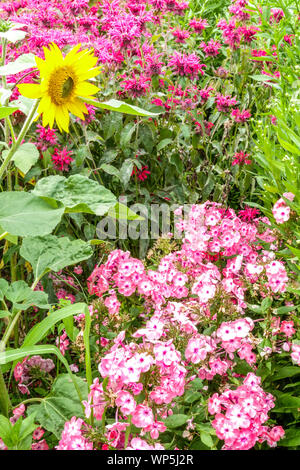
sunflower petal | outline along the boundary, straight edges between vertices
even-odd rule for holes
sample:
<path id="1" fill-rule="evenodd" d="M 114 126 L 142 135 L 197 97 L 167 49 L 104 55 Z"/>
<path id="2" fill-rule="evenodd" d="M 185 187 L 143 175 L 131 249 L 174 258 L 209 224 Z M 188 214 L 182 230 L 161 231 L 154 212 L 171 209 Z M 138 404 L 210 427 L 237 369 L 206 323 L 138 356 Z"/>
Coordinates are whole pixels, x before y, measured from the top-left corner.
<path id="1" fill-rule="evenodd" d="M 42 94 L 40 85 L 36 84 L 20 84 L 16 86 L 21 94 L 22 95 L 28 98 L 35 99 L 41 98 Z"/>
<path id="2" fill-rule="evenodd" d="M 86 82 L 79 82 L 76 86 L 76 94 L 80 96 L 89 96 L 94 94 L 98 92 L 99 90 L 100 89 L 96 86 L 90 83 Z"/>

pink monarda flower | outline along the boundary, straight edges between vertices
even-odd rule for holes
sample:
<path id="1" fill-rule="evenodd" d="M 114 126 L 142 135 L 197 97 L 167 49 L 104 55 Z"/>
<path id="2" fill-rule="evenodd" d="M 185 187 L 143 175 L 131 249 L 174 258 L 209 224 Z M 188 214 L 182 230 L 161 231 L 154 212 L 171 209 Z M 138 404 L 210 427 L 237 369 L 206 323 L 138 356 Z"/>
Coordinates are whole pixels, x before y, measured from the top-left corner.
<path id="1" fill-rule="evenodd" d="M 199 74 L 204 75 L 204 71 L 202 69 L 206 67 L 205 65 L 200 63 L 198 56 L 194 53 L 188 55 L 184 54 L 174 51 L 173 55 L 171 55 L 168 64 L 168 66 L 172 68 L 174 73 L 183 76 L 189 76 L 192 80 L 196 78 Z"/>
<path id="2" fill-rule="evenodd" d="M 142 75 L 138 76 L 139 77 L 134 76 L 133 78 L 124 78 L 124 79 L 121 83 L 121 87 L 127 92 L 128 96 L 135 98 L 145 95 L 148 91 L 150 87 L 150 85 L 151 79 Z"/>
<path id="3" fill-rule="evenodd" d="M 41 125 L 38 124 L 37 127 L 36 131 L 38 135 L 38 147 L 42 150 L 40 151 L 45 151 L 48 147 L 49 146 L 53 146 L 57 144 L 57 142 L 56 129 L 45 128 Z"/>
<path id="4" fill-rule="evenodd" d="M 247 121 L 251 116 L 251 113 L 247 110 L 240 111 L 239 109 L 233 109 L 231 115 L 237 123 L 243 123 Z"/>
<path id="5" fill-rule="evenodd" d="M 245 153 L 242 151 L 240 152 L 238 152 L 234 155 L 232 163 L 232 166 L 237 165 L 249 165 L 253 162 L 252 161 L 248 159 L 249 155 L 250 154 Z"/>
<path id="6" fill-rule="evenodd" d="M 70 169 L 70 165 L 73 160 L 71 156 L 73 152 L 72 151 L 68 151 L 66 147 L 62 149 L 56 148 L 54 149 L 54 153 L 51 158 L 52 161 L 55 169 L 61 171 L 69 171 Z"/>
<path id="7" fill-rule="evenodd" d="M 201 42 L 200 47 L 202 48 L 206 55 L 206 57 L 212 56 L 213 57 L 217 56 L 219 54 L 219 50 L 222 46 L 222 44 L 212 39 L 206 44 L 203 40 L 203 42 Z"/>
<path id="8" fill-rule="evenodd" d="M 281 224 L 289 220 L 290 216 L 290 208 L 282 198 L 280 198 L 274 205 L 272 209 L 272 212 L 274 217 L 276 221 L 276 223 Z M 288 200 L 293 201 L 293 200 L 295 196 L 293 193 L 285 193 L 282 195 L 288 199 Z"/>
<path id="9" fill-rule="evenodd" d="M 200 18 L 198 19 L 192 19 L 189 24 L 189 26 L 193 29 L 195 33 L 202 33 L 203 30 L 207 27 L 208 27 L 208 23 L 206 19 L 202 19 Z"/>
<path id="10" fill-rule="evenodd" d="M 271 15 L 270 19 L 271 23 L 276 22 L 278 23 L 284 16 L 284 11 L 282 9 L 278 8 L 271 8 Z"/>
<path id="11" fill-rule="evenodd" d="M 156 54 L 154 55 L 149 55 L 145 56 L 145 62 L 146 62 L 144 67 L 145 73 L 148 76 L 153 76 L 158 75 L 161 73 L 162 67 L 164 64 L 163 62 L 159 60 L 159 57 L 163 54 Z"/>
<path id="12" fill-rule="evenodd" d="M 181 43 L 185 43 L 185 41 L 188 37 L 189 39 L 190 34 L 188 31 L 184 30 L 179 29 L 179 28 L 173 31 L 172 30 L 172 34 L 176 39 L 176 41 L 174 42 Z"/>
<path id="13" fill-rule="evenodd" d="M 236 99 L 233 97 L 221 95 L 219 92 L 216 97 L 216 101 L 217 109 L 219 112 L 225 112 L 225 113 L 229 112 L 231 107 L 235 106 L 237 103 Z"/>
<path id="14" fill-rule="evenodd" d="M 145 181 L 151 173 L 149 170 L 147 165 L 144 166 L 140 169 L 136 167 L 133 168 L 131 176 L 135 176 L 135 174 L 140 181 Z"/>

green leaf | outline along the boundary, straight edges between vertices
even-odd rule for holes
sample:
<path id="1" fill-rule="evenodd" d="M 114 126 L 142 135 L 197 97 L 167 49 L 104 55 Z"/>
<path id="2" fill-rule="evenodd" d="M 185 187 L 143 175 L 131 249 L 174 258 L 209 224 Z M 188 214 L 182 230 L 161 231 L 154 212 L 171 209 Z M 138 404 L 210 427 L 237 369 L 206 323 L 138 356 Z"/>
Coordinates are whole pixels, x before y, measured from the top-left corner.
<path id="1" fill-rule="evenodd" d="M 279 446 L 290 447 L 295 447 L 300 445 L 300 430 L 297 428 L 290 428 L 285 431 L 285 435 L 284 438 L 280 440 L 278 444 Z"/>
<path id="2" fill-rule="evenodd" d="M 21 310 L 25 310 L 32 306 L 35 306 L 44 309 L 48 309 L 51 307 L 48 303 L 48 297 L 46 293 L 41 291 L 34 291 L 27 285 L 25 281 L 16 281 L 10 285 L 6 291 L 5 295 L 7 299 L 13 303 L 14 308 Z"/>
<path id="3" fill-rule="evenodd" d="M 38 181 L 32 193 L 48 201 L 57 201 L 64 205 L 66 213 L 84 212 L 101 216 L 107 213 L 108 210 L 116 204 L 117 200 L 112 192 L 94 181 L 83 175 L 78 174 L 66 178 L 62 176 L 49 176 Z"/>
<path id="4" fill-rule="evenodd" d="M 8 30 L 10 31 L 0 33 L 0 38 L 6 39 L 9 42 L 15 43 L 19 41 L 24 39 L 26 35 L 26 32 L 18 30 Z"/>
<path id="5" fill-rule="evenodd" d="M 192 403 L 200 399 L 202 395 L 201 393 L 194 390 L 190 390 L 186 392 L 184 398 L 185 403 Z"/>
<path id="6" fill-rule="evenodd" d="M 272 305 L 273 299 L 269 297 L 265 297 L 267 298 L 264 298 L 261 304 L 261 308 L 262 312 L 266 312 L 270 307 Z"/>
<path id="7" fill-rule="evenodd" d="M 214 446 L 214 444 L 211 435 L 206 432 L 202 431 L 200 433 L 201 442 L 202 440 L 203 444 L 210 448 Z"/>
<path id="8" fill-rule="evenodd" d="M 149 117 L 156 117 L 161 113 L 152 113 L 136 106 L 131 105 L 127 103 L 113 99 L 102 103 L 89 99 L 83 98 L 83 101 L 88 104 L 92 105 L 98 108 L 109 110 L 131 115 Z"/>
<path id="9" fill-rule="evenodd" d="M 0 299 L 2 302 L 3 298 L 4 300 L 5 294 L 9 286 L 9 283 L 4 279 L 0 278 Z"/>
<path id="10" fill-rule="evenodd" d="M 93 251 L 89 244 L 81 240 L 70 241 L 66 236 L 60 238 L 53 235 L 45 235 L 47 236 L 31 237 L 24 238 L 20 251 L 20 255 L 30 263 L 33 269 L 35 279 L 40 279 L 46 272 L 53 271 L 57 272 L 66 267 L 80 262 L 87 259 L 92 255 Z"/>
<path id="11" fill-rule="evenodd" d="M 170 429 L 176 428 L 181 426 L 186 423 L 189 418 L 187 415 L 181 414 L 175 414 L 168 416 L 164 421 L 166 426 Z"/>
<path id="12" fill-rule="evenodd" d="M 56 207 L 36 196 L 23 191 L 21 192 L 4 192 L 0 194 L 0 223 L 4 230 L 8 232 L 12 235 L 18 236 L 45 235 L 52 231 L 60 221 L 64 211 L 63 207 Z"/>
<path id="13" fill-rule="evenodd" d="M 36 69 L 36 63 L 34 54 L 30 53 L 26 54 L 24 54 L 18 57 L 16 60 L 5 65 L 0 67 L 0 76 L 4 76 L 13 75 L 28 69 L 31 68 L 35 67 Z"/>
<path id="14" fill-rule="evenodd" d="M 166 147 L 167 146 L 174 141 L 172 140 L 174 139 L 167 138 L 162 140 L 161 140 L 157 146 L 157 150 L 159 151 Z"/>
<path id="15" fill-rule="evenodd" d="M 52 387 L 50 395 L 42 399 L 41 403 L 38 405 L 33 405 L 28 408 L 28 414 L 35 413 L 35 418 L 43 428 L 52 433 L 59 439 L 61 438 L 61 434 L 66 421 L 68 421 L 74 416 L 85 419 L 81 403 L 78 399 L 74 385 L 67 374 L 62 374 L 57 378 Z M 87 400 L 88 390 L 87 384 L 80 378 L 74 375 L 74 378 L 84 400 Z"/>
<path id="16" fill-rule="evenodd" d="M 136 124 L 132 121 L 127 124 L 124 127 L 121 132 L 120 139 L 120 144 L 121 148 L 126 148 L 128 145 L 131 139 L 132 135 L 136 128 Z"/>
<path id="17" fill-rule="evenodd" d="M 2 106 L 0 108 L 0 119 L 7 117 L 17 110 L 18 110 L 18 107 Z M 5 154 L 3 151 L 3 156 L 4 158 Z"/>
<path id="18" fill-rule="evenodd" d="M 16 167 L 23 173 L 26 174 L 38 160 L 40 155 L 38 150 L 34 144 L 32 143 L 23 143 L 18 149 L 15 153 L 12 159 L 15 163 Z"/>
<path id="19" fill-rule="evenodd" d="M 10 242 L 15 245 L 18 243 L 18 237 L 16 236 L 11 235 L 8 233 L 4 238 Z M 3 229 L 0 224 L 0 234 L 3 234 L 4 233 L 4 229 Z"/>
<path id="20" fill-rule="evenodd" d="M 24 419 L 20 420 L 21 423 L 19 435 L 19 440 L 24 439 L 35 430 L 38 426 L 34 423 L 35 417 L 35 413 L 32 413 L 31 415 Z"/>
<path id="21" fill-rule="evenodd" d="M 11 447 L 13 443 L 11 437 L 12 433 L 12 429 L 13 427 L 11 423 L 8 418 L 7 418 L 2 415 L 0 415 L 0 437 L 3 441 L 4 443 L 7 447 Z"/>
<path id="22" fill-rule="evenodd" d="M 272 377 L 272 381 L 280 380 L 285 378 L 287 377 L 291 377 L 300 374 L 300 367 L 294 366 L 287 366 L 279 369 L 277 373 L 273 376 Z"/>
<path id="23" fill-rule="evenodd" d="M 71 305 L 50 313 L 50 314 L 39 323 L 34 326 L 28 333 L 25 338 L 22 347 L 33 346 L 44 338 L 54 325 L 68 317 L 71 316 L 82 313 L 87 313 L 88 309 L 87 305 L 83 303 L 77 303 L 72 305 Z"/>
<path id="24" fill-rule="evenodd" d="M 276 397 L 276 407 L 271 411 L 278 412 L 287 412 L 287 410 L 291 410 L 300 408 L 300 397 L 296 397 L 290 394 L 286 394 L 278 391 L 273 391 L 273 393 Z"/>
<path id="25" fill-rule="evenodd" d="M 115 219 L 128 220 L 144 220 L 144 218 L 134 212 L 129 208 L 125 205 L 120 203 L 117 203 L 114 207 L 109 210 L 108 215 L 109 216 Z"/>
<path id="26" fill-rule="evenodd" d="M 120 169 L 120 178 L 123 184 L 126 185 L 127 185 L 131 177 L 133 169 L 134 164 L 132 160 L 130 159 L 126 159 L 123 163 Z"/>
<path id="27" fill-rule="evenodd" d="M 120 172 L 117 168 L 112 165 L 105 163 L 103 163 L 100 167 L 100 169 L 104 171 L 106 173 L 110 175 L 117 176 L 120 180 Z"/>

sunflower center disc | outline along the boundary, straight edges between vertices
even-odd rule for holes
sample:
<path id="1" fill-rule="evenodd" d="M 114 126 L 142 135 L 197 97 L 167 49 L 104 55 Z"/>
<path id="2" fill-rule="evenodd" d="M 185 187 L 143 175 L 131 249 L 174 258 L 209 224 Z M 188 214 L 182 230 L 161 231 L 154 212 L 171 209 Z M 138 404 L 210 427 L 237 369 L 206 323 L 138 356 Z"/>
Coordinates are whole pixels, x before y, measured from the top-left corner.
<path id="1" fill-rule="evenodd" d="M 68 77 L 66 81 L 63 83 L 62 90 L 62 97 L 65 98 L 69 96 L 73 88 L 74 84 L 74 82 L 72 78 L 70 77 Z"/>
<path id="2" fill-rule="evenodd" d="M 48 91 L 51 98 L 53 102 L 57 105 L 61 105 L 65 103 L 72 93 L 74 86 L 74 79 L 70 76 L 70 72 L 64 68 L 57 70 L 51 75 L 49 82 L 49 86 Z"/>

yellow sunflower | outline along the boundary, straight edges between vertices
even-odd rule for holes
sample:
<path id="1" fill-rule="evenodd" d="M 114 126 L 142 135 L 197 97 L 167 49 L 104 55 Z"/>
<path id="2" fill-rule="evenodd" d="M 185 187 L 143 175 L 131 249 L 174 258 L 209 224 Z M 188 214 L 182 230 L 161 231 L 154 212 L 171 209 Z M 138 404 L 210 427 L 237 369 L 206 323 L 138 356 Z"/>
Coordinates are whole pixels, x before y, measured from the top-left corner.
<path id="1" fill-rule="evenodd" d="M 69 112 L 83 120 L 88 112 L 82 98 L 90 98 L 99 91 L 98 87 L 86 81 L 87 80 L 94 77 L 99 74 L 100 67 L 95 67 L 97 60 L 92 51 L 86 50 L 79 51 L 81 44 L 76 45 L 64 58 L 56 44 L 53 43 L 49 45 L 49 49 L 44 47 L 45 60 L 35 56 L 36 63 L 39 70 L 41 80 L 40 84 L 22 84 L 18 85 L 18 89 L 23 96 L 33 99 L 41 99 L 37 110 L 38 116 L 42 114 L 44 128 L 48 123 L 51 129 L 55 120 L 60 130 L 69 131 Z"/>

